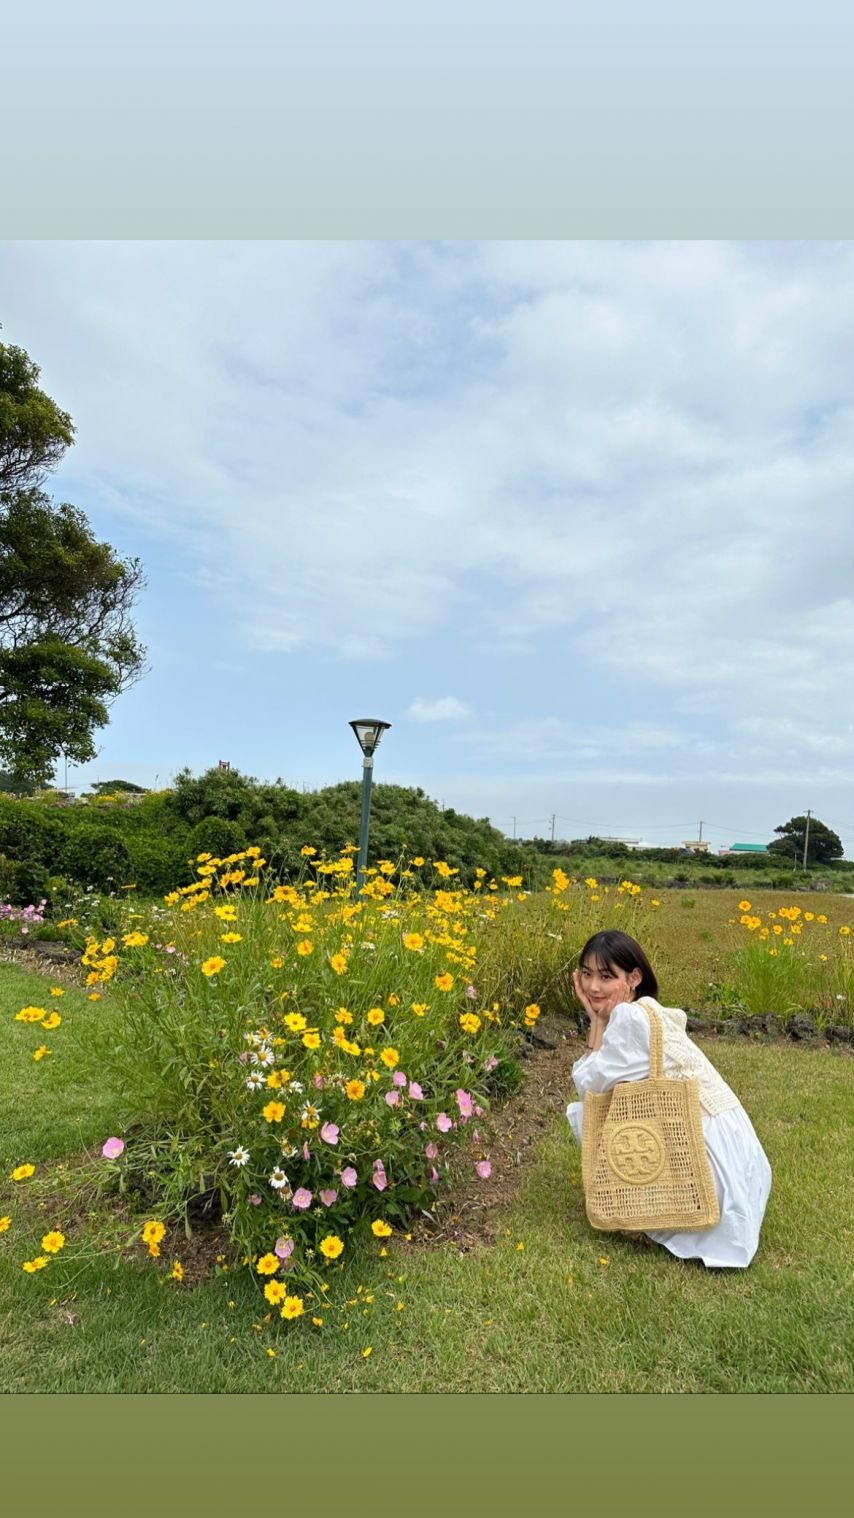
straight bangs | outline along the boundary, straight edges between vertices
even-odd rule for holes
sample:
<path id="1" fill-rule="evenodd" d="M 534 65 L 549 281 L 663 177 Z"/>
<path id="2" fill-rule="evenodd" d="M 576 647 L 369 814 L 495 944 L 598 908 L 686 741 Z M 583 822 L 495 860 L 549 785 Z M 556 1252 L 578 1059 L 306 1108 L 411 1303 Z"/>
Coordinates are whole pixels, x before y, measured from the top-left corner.
<path id="1" fill-rule="evenodd" d="M 633 938 L 619 930 L 609 929 L 593 935 L 584 946 L 579 956 L 579 968 L 592 962 L 600 969 L 617 970 L 627 973 L 638 969 L 641 973 L 641 979 L 635 991 L 635 1000 L 648 995 L 658 1000 L 658 985 L 656 976 L 643 949 Z"/>

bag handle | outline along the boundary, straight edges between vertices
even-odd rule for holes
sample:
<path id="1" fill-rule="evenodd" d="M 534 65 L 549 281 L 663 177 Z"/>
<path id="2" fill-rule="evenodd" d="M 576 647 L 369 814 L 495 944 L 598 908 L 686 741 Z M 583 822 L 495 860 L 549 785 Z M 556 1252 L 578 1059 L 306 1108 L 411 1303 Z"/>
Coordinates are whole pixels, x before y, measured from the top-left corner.
<path id="1" fill-rule="evenodd" d="M 643 998 L 638 1001 L 638 1005 L 642 1006 L 647 1015 L 650 1026 L 650 1073 L 653 1079 L 663 1079 L 663 1035 L 661 1019 L 658 1013 Z"/>

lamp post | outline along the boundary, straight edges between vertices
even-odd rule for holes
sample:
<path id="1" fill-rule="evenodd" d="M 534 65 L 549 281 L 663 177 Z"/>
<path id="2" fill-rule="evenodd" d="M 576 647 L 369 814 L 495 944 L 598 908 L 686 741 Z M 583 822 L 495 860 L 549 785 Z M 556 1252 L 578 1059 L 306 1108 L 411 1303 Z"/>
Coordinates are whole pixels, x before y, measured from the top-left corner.
<path id="1" fill-rule="evenodd" d="M 375 719 L 357 719 L 350 722 L 363 754 L 363 771 L 357 878 L 357 891 L 361 889 L 365 870 L 367 865 L 367 855 L 373 764 L 373 756 L 384 732 L 391 724 Z"/>

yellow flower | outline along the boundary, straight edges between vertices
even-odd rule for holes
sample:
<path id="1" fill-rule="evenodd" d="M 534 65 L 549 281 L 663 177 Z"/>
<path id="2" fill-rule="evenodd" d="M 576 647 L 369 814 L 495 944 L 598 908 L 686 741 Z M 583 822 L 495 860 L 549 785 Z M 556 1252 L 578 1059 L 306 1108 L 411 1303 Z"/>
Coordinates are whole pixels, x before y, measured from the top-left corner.
<path id="1" fill-rule="evenodd" d="M 58 987 L 52 987 L 50 990 L 50 995 L 53 997 L 62 997 L 65 993 L 63 989 Z"/>
<path id="2" fill-rule="evenodd" d="M 362 1358 L 368 1358 L 372 1353 L 372 1348 L 373 1347 L 369 1346 L 362 1350 Z"/>
<path id="3" fill-rule="evenodd" d="M 344 1246 L 343 1241 L 336 1235 L 327 1235 L 321 1242 L 319 1247 L 322 1254 L 329 1260 L 334 1260 L 343 1252 Z"/>
<path id="4" fill-rule="evenodd" d="M 149 1244 L 158 1244 L 164 1237 L 166 1230 L 162 1222 L 151 1220 L 144 1225 L 142 1232 L 143 1241 Z"/>
<path id="5" fill-rule="evenodd" d="M 17 1183 L 32 1176 L 35 1172 L 36 1167 L 32 1164 L 26 1163 L 15 1168 L 11 1174 L 11 1179 Z"/>
<path id="6" fill-rule="evenodd" d="M 91 1001 L 96 1001 L 100 999 L 101 993 L 93 992 L 88 995 L 87 999 Z"/>
<path id="7" fill-rule="evenodd" d="M 330 963 L 335 973 L 341 975 L 346 971 L 347 965 L 347 958 L 345 954 L 339 952 L 332 955 L 330 959 Z"/>
<path id="8" fill-rule="evenodd" d="M 285 1016 L 284 1021 L 285 1024 L 292 1033 L 299 1033 L 305 1031 L 308 1026 L 306 1018 L 301 1013 L 290 1013 Z"/>
<path id="9" fill-rule="evenodd" d="M 420 1017 L 423 1016 L 428 1008 L 429 1004 L 412 1003 L 411 1009 L 415 1015 Z"/>
<path id="10" fill-rule="evenodd" d="M 56 1253 L 64 1247 L 65 1237 L 60 1231 L 51 1231 L 42 1238 L 41 1243 L 42 1249 L 48 1253 Z"/>
<path id="11" fill-rule="evenodd" d="M 283 1282 L 276 1280 L 269 1281 L 264 1289 L 264 1297 L 273 1305 L 279 1305 L 284 1301 L 287 1296 L 287 1288 Z"/>
<path id="12" fill-rule="evenodd" d="M 413 951 L 420 951 L 423 947 L 424 943 L 424 939 L 422 935 L 416 932 L 408 932 L 403 935 L 403 942 L 405 949 Z"/>
<path id="13" fill-rule="evenodd" d="M 130 948 L 145 946 L 149 941 L 149 935 L 138 931 L 133 931 L 123 936 L 122 941 L 126 947 Z"/>
<path id="14" fill-rule="evenodd" d="M 47 1008 L 32 1006 L 28 1006 L 21 1009 L 16 1015 L 15 1020 L 27 1023 L 34 1023 L 41 1022 L 44 1017 L 47 1016 Z"/>
<path id="15" fill-rule="evenodd" d="M 335 1014 L 335 1021 L 341 1024 L 352 1024 L 353 1020 L 353 1016 L 345 1007 L 339 1007 Z"/>
<path id="16" fill-rule="evenodd" d="M 301 957 L 305 957 L 309 955 L 313 952 L 313 943 L 309 940 L 302 940 L 297 945 L 297 952 Z"/>
<path id="17" fill-rule="evenodd" d="M 372 1223 L 371 1228 L 375 1237 L 380 1238 L 384 1238 L 389 1237 L 392 1233 L 392 1227 L 385 1221 L 378 1219 Z"/>
<path id="18" fill-rule="evenodd" d="M 400 1059 L 399 1051 L 390 1046 L 381 1053 L 380 1059 L 390 1071 L 396 1068 Z"/>
<path id="19" fill-rule="evenodd" d="M 33 1273 L 38 1270 L 44 1268 L 49 1263 L 46 1256 L 39 1256 L 30 1261 L 24 1262 L 22 1268 L 28 1273 Z"/>
<path id="20" fill-rule="evenodd" d="M 452 987 L 454 982 L 452 974 L 446 973 L 435 977 L 435 984 L 437 988 L 442 991 L 449 991 Z"/>
<path id="21" fill-rule="evenodd" d="M 285 1106 L 282 1102 L 270 1101 L 261 1112 L 269 1124 L 281 1122 L 285 1114 Z"/>
<path id="22" fill-rule="evenodd" d="M 301 848 L 300 853 L 302 857 L 311 857 L 317 854 L 317 849 L 309 845 L 306 845 Z"/>
<path id="23" fill-rule="evenodd" d="M 265 1274 L 270 1275 L 274 1274 L 279 1268 L 280 1261 L 276 1255 L 272 1253 L 268 1253 L 257 1262 L 256 1269 L 259 1274 Z"/>
<path id="24" fill-rule="evenodd" d="M 464 1013 L 459 1018 L 459 1023 L 464 1032 L 474 1035 L 481 1029 L 481 1020 L 475 1013 Z"/>
<path id="25" fill-rule="evenodd" d="M 321 1043 L 320 1034 L 315 1031 L 311 1031 L 304 1034 L 302 1039 L 302 1043 L 305 1048 L 309 1050 L 315 1050 L 319 1048 Z"/>
<path id="26" fill-rule="evenodd" d="M 54 1030 L 60 1026 L 62 1020 L 59 1014 L 55 1012 L 52 1012 L 42 1020 L 42 1026 L 45 1031 L 50 1031 Z"/>
<path id="27" fill-rule="evenodd" d="M 819 914 L 816 919 L 820 924 L 826 924 L 828 920 L 826 914 Z"/>
<path id="28" fill-rule="evenodd" d="M 225 967 L 226 961 L 224 958 L 217 956 L 212 956 L 205 961 L 200 967 L 203 974 L 209 978 L 217 974 Z"/>
<path id="29" fill-rule="evenodd" d="M 237 943 L 242 941 L 242 935 L 233 931 L 228 931 L 220 935 L 221 941 L 230 944 Z"/>
<path id="30" fill-rule="evenodd" d="M 237 912 L 236 907 L 230 904 L 219 905 L 214 907 L 214 913 L 221 921 L 234 921 L 237 917 Z"/>
<path id="31" fill-rule="evenodd" d="M 373 1026 L 379 1026 L 384 1020 L 384 1012 L 382 1008 L 374 1007 L 369 1010 L 366 1017 L 367 1022 Z"/>
<path id="32" fill-rule="evenodd" d="M 751 909 L 751 904 L 749 900 L 745 899 L 738 903 L 738 909 L 743 912 L 749 912 Z"/>
<path id="33" fill-rule="evenodd" d="M 598 883 L 596 879 L 591 877 L 585 879 L 584 883 L 589 889 L 594 890 L 597 888 Z"/>
<path id="34" fill-rule="evenodd" d="M 849 936 L 851 931 L 850 927 L 847 925 L 842 925 L 839 929 L 839 934 L 845 936 Z"/>
<path id="35" fill-rule="evenodd" d="M 530 1004 L 524 1008 L 524 1015 L 526 1019 L 534 1022 L 540 1015 L 540 1007 L 536 1004 Z"/>
<path id="36" fill-rule="evenodd" d="M 354 1079 L 347 1083 L 345 1089 L 347 1097 L 353 1101 L 361 1100 L 364 1097 L 366 1088 L 364 1084 L 358 1079 Z"/>
<path id="37" fill-rule="evenodd" d="M 0 1233 L 4 1232 L 9 1228 L 11 1221 L 11 1217 L 7 1215 L 0 1218 Z"/>
<path id="38" fill-rule="evenodd" d="M 46 1046 L 42 1044 L 34 1051 L 33 1058 L 37 1063 L 46 1056 L 50 1054 L 51 1051 Z"/>
<path id="39" fill-rule="evenodd" d="M 393 1006 L 397 1006 L 399 1002 L 399 998 L 393 993 L 387 997 L 387 1001 L 388 1005 Z"/>
<path id="40" fill-rule="evenodd" d="M 303 1300 L 298 1296 L 295 1295 L 291 1296 L 286 1296 L 279 1315 L 284 1319 L 291 1320 L 303 1314 L 304 1308 Z"/>
<path id="41" fill-rule="evenodd" d="M 385 860 L 380 860 L 378 863 L 378 868 L 383 874 L 388 875 L 393 874 L 395 866 L 391 861 Z"/>
<path id="42" fill-rule="evenodd" d="M 184 1276 L 184 1270 L 180 1261 L 175 1261 L 171 1273 L 171 1278 L 179 1282 L 183 1280 Z"/>

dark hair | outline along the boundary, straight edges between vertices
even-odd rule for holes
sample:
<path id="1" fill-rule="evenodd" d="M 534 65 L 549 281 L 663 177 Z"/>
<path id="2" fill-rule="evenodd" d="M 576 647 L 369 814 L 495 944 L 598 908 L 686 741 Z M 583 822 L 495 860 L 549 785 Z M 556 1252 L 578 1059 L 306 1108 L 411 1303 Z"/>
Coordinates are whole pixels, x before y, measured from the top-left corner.
<path id="1" fill-rule="evenodd" d="M 635 991 L 635 999 L 642 996 L 658 997 L 658 983 L 647 956 L 636 941 L 620 930 L 610 929 L 595 934 L 586 942 L 579 955 L 579 967 L 583 966 L 589 957 L 593 957 L 601 967 L 611 969 L 618 968 L 627 972 L 637 969 L 641 970 L 641 979 Z"/>

